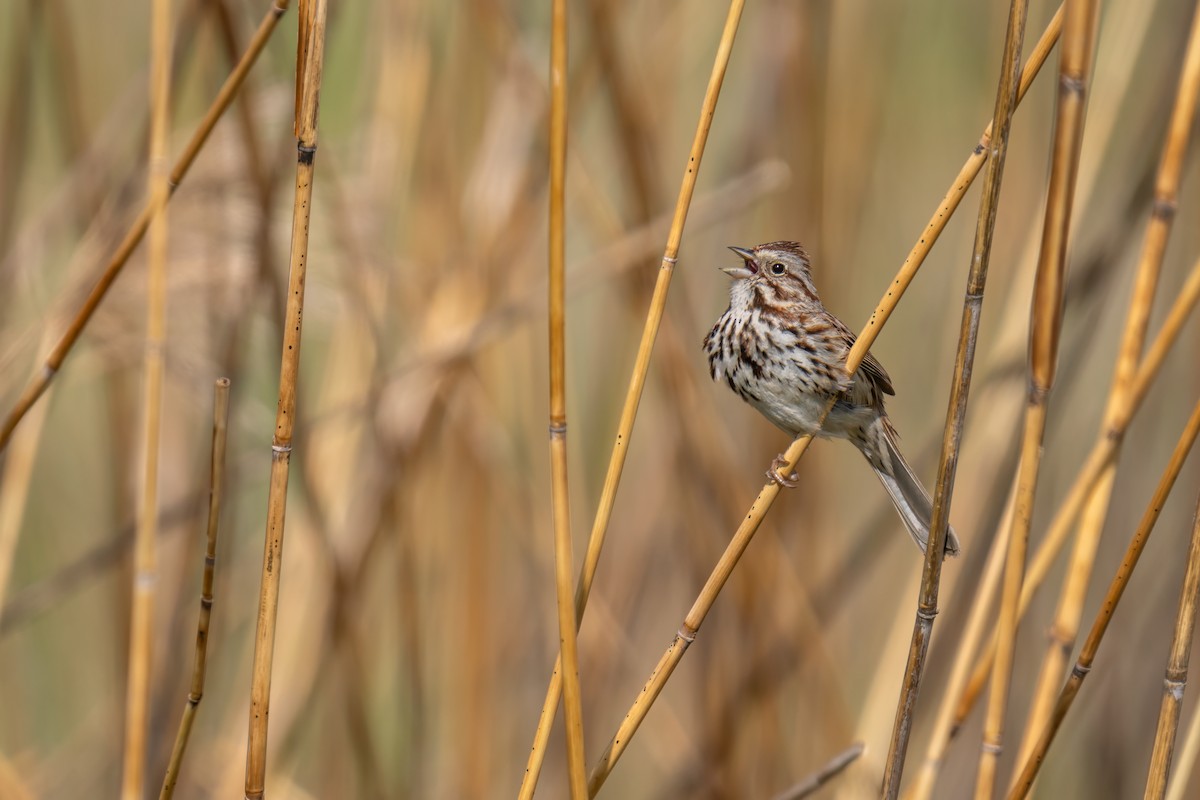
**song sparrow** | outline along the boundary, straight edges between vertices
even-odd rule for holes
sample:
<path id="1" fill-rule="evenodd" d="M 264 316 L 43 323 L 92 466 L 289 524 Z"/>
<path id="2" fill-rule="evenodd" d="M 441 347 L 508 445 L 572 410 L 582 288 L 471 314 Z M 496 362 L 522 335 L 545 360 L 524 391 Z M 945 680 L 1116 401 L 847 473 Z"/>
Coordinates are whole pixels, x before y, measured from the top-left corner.
<path id="1" fill-rule="evenodd" d="M 883 396 L 895 394 L 890 378 L 878 361 L 869 353 L 851 379 L 844 371 L 845 362 L 856 337 L 847 326 L 825 309 L 813 286 L 808 256 L 797 242 L 779 241 L 749 249 L 730 247 L 744 262 L 744 266 L 724 269 L 732 278 L 729 306 L 705 338 L 704 345 L 714 381 L 724 379 L 732 390 L 792 437 L 802 434 L 849 439 L 865 457 L 885 487 L 910 534 L 924 553 L 928 538 L 932 509 L 929 495 L 900 452 L 895 431 L 884 409 Z M 784 463 L 782 455 L 776 458 L 767 476 L 784 486 L 795 486 L 795 475 L 786 478 L 778 472 Z M 960 547 L 953 529 L 947 531 L 946 554 L 956 555 Z M 823 426 L 818 428 L 819 417 L 831 398 L 836 398 Z"/>

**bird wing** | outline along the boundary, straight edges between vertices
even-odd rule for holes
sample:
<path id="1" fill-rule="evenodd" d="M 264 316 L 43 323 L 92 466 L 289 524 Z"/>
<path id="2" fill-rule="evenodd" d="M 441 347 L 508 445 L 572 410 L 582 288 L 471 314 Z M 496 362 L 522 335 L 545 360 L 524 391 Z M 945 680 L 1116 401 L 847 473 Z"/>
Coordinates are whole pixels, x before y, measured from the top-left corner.
<path id="1" fill-rule="evenodd" d="M 855 374 L 861 374 L 880 391 L 887 395 L 894 396 L 895 392 L 890 377 L 885 369 L 872 354 L 868 352 Z M 851 331 L 842 323 L 838 321 L 847 338 L 848 346 L 847 352 L 852 349 L 857 337 L 855 333 Z"/>
<path id="2" fill-rule="evenodd" d="M 863 372 L 884 394 L 894 396 L 895 392 L 890 377 L 884 368 L 872 354 L 868 353 L 860 366 L 859 371 Z"/>

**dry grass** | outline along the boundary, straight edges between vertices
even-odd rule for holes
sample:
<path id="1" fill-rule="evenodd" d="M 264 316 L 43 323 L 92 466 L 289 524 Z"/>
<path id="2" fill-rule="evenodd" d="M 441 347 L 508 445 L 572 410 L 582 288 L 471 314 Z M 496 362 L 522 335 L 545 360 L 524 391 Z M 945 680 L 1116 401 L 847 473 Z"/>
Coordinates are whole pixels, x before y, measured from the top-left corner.
<path id="1" fill-rule="evenodd" d="M 592 767 L 677 630 L 651 691 L 602 761 L 603 796 L 638 798 L 878 796 L 922 582 L 922 563 L 859 457 L 839 443 L 793 443 L 801 488 L 754 498 L 783 437 L 708 376 L 698 342 L 726 303 L 725 246 L 797 237 L 813 252 L 821 295 L 886 366 L 899 391 L 888 407 L 917 469 L 932 486 L 952 380 L 974 221 L 955 214 L 988 159 L 974 149 L 995 97 L 1008 3 L 734 3 L 735 11 L 686 3 L 569 2 L 561 279 L 546 280 L 552 108 L 550 4 L 384 2 L 331 4 L 321 94 L 321 154 L 308 212 L 303 352 L 287 337 L 299 313 L 289 275 L 298 11 L 266 2 L 175 0 L 170 130 L 171 181 L 154 610 L 148 646 L 145 782 L 159 785 L 171 757 L 181 698 L 194 688 L 195 598 L 202 590 L 213 379 L 232 378 L 226 488 L 203 692 L 173 796 L 505 798 L 519 791 L 535 731 L 544 731 L 538 797 L 568 796 L 567 749 L 546 682 L 559 651 L 552 484 L 571 508 L 574 594 L 584 763 Z M 148 263 L 149 27 L 144 7 L 57 0 L 4 4 L 0 26 L 0 422 L 0 797 L 114 796 L 121 788 L 142 435 Z M 1020 773 L 1018 745 L 1042 734 L 1028 719 L 1046 652 L 1051 621 L 1093 618 L 1104 604 L 1095 575 L 1114 575 L 1198 394 L 1195 306 L 1200 290 L 1197 166 L 1173 116 L 1194 3 L 1102 4 L 1061 290 L 1065 300 L 1019 602 L 1008 605 L 1016 627 L 997 790 Z M 923 797 L 966 797 L 975 787 L 987 670 L 998 585 L 1026 395 L 1030 314 L 1055 126 L 1053 70 L 1025 69 L 1012 125 L 950 514 L 965 551 L 944 567 L 900 791 Z M 1183 644 L 1171 645 L 1192 532 L 1197 464 L 1178 458 L 1177 490 L 1165 498 L 1078 696 L 1041 761 L 1034 797 L 1133 797 L 1146 787 L 1166 671 L 1179 676 Z M 288 534 L 270 674 L 270 736 L 255 735 L 257 785 L 246 786 L 247 726 L 263 532 L 269 509 Z M 1155 791 L 1196 794 L 1194 690 L 1178 704 L 1176 755 Z M 296 360 L 288 493 L 270 467 L 283 352 Z M 546 296 L 562 296 L 562 404 L 551 405 Z M 1048 59 L 1054 7 L 1030 3 L 1025 63 Z M 545 425 L 562 417 L 572 431 L 561 480 L 552 483 Z M 1114 381 L 1132 296 L 1148 344 Z M 1145 243 L 1162 251 L 1155 288 L 1139 277 Z M 865 752 L 827 781 L 829 758 L 858 740 Z M 1180 209 L 1169 244 L 1153 212 L 1167 197 Z M 1070 604 L 1061 610 L 1067 544 L 1075 550 Z M 1164 141 L 1179 169 L 1163 191 Z M 719 102 L 710 86 L 715 53 L 722 59 Z"/>

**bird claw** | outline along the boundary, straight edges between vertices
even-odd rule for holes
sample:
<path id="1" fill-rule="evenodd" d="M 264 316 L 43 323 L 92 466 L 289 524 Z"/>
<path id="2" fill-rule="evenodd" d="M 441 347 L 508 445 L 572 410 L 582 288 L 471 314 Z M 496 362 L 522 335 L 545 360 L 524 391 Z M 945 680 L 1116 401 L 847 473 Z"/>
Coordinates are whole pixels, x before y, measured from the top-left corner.
<path id="1" fill-rule="evenodd" d="M 787 461 L 783 454 L 779 454 L 773 461 L 770 469 L 766 472 L 766 476 L 773 482 L 784 488 L 797 488 L 799 481 L 799 475 L 793 471 L 790 476 L 786 477 L 780 472 L 781 468 L 787 465 Z"/>

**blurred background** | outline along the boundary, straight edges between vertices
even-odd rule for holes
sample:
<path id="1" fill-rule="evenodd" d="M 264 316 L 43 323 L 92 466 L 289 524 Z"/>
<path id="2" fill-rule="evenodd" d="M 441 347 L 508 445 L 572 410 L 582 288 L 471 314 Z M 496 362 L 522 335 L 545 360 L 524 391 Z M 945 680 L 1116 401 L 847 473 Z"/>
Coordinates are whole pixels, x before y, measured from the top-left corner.
<path id="1" fill-rule="evenodd" d="M 490 0 L 332 3 L 321 111 L 298 411 L 272 699 L 268 793 L 285 798 L 475 798 L 515 795 L 557 647 L 547 444 L 546 224 L 549 4 Z M 588 763 L 603 750 L 788 439 L 709 377 L 699 342 L 727 303 L 729 246 L 798 238 L 808 247 L 826 306 L 860 329 L 978 139 L 992 111 L 1008 3 L 760 1 L 747 4 L 720 99 L 605 549 L 579 641 Z M 203 550 L 213 379 L 233 380 L 229 454 L 206 687 L 177 797 L 240 797 L 291 217 L 296 16 L 290 11 L 170 205 L 169 317 L 148 785 L 159 785 L 189 681 Z M 867 753 L 820 796 L 862 798 L 877 792 L 909 640 L 921 560 L 865 462 L 845 443 L 818 442 L 801 464 L 801 486 L 782 495 L 604 791 L 613 798 L 772 798 L 858 739 Z M 113 796 L 120 782 L 134 513 L 139 495 L 145 248 L 134 255 L 56 380 L 0 461 L 0 791 L 5 798 Z M 725 10 L 721 3 L 576 0 L 570 4 L 568 211 L 568 401 L 571 507 L 577 565 L 581 560 Z M 0 402 L 5 413 L 61 332 L 144 201 L 147 127 L 148 4 L 7 0 L 0 8 Z M 1059 382 L 1052 396 L 1033 538 L 1036 543 L 1098 432 L 1193 4 L 1178 0 L 1105 4 L 1078 187 Z M 906 775 L 915 775 L 976 581 L 1013 478 L 1020 421 L 1030 288 L 1041 228 L 1058 56 L 1055 51 L 1014 121 L 952 518 L 964 550 L 944 571 L 941 605 Z M 1038 797 L 1133 797 L 1144 783 L 1200 474 L 1194 459 L 1183 472 L 1084 688 L 1045 764 Z M 931 486 L 945 413 L 979 189 L 966 198 L 874 349 L 898 390 L 889 408 L 911 462 Z M 1084 616 L 1085 630 L 1200 388 L 1200 334 L 1193 321 L 1130 430 Z M 269 4 L 265 0 L 176 0 L 171 153 L 179 153 Z M 1061 559 L 1020 631 L 1002 781 L 1011 765 L 1062 577 Z M 1197 168 L 1189 158 L 1151 333 L 1200 250 Z M 973 785 L 982 715 L 977 708 L 952 744 L 935 796 L 964 797 Z M 540 797 L 567 796 L 560 720 L 541 776 Z M 1031 3 L 1026 53 L 1057 6 Z"/>

